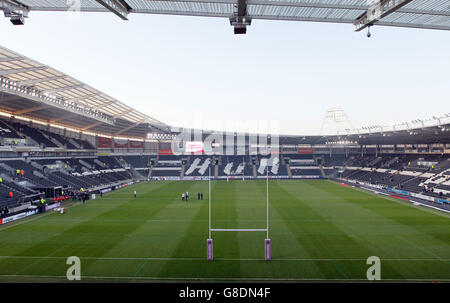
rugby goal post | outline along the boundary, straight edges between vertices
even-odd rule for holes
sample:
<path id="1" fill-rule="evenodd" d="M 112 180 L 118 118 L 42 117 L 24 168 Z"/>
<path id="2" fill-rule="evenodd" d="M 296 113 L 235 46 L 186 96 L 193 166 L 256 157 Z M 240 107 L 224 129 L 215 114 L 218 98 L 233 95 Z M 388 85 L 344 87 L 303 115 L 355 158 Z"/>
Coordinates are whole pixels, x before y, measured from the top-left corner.
<path id="1" fill-rule="evenodd" d="M 213 259 L 214 261 L 212 232 L 265 232 L 266 236 L 264 244 L 265 250 L 265 261 L 271 260 L 271 240 L 269 237 L 269 197 L 268 174 L 268 170 L 267 168 L 266 183 L 266 228 L 258 229 L 230 229 L 212 228 L 211 221 L 211 197 L 212 199 L 211 192 L 211 170 L 209 167 L 209 181 L 208 185 L 209 189 L 209 230 L 207 242 L 207 260 L 212 261 Z"/>

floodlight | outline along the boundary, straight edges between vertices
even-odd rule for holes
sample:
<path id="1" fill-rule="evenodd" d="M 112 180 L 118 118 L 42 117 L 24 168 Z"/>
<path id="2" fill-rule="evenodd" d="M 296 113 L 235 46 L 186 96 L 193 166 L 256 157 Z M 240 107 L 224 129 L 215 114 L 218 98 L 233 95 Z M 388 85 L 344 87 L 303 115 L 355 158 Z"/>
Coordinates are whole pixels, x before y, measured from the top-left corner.
<path id="1" fill-rule="evenodd" d="M 234 34 L 246 34 L 246 26 L 244 25 L 242 26 L 235 26 L 234 29 Z"/>
<path id="2" fill-rule="evenodd" d="M 14 25 L 24 25 L 25 21 L 23 15 L 12 15 L 10 19 L 11 23 Z"/>

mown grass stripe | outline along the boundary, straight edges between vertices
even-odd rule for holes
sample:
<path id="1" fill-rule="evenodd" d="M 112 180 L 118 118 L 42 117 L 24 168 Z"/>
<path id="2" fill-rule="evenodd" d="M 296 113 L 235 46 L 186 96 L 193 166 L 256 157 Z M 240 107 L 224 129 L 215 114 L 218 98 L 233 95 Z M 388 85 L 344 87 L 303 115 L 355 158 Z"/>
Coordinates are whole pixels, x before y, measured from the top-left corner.
<path id="1" fill-rule="evenodd" d="M 302 281 L 364 281 L 367 268 L 366 259 L 371 255 L 379 256 L 382 263 L 382 281 L 415 281 L 450 280 L 450 221 L 446 218 L 417 210 L 373 195 L 342 188 L 330 182 L 297 180 L 270 180 L 270 236 L 272 240 L 272 262 L 263 261 L 263 236 L 256 233 L 214 233 L 215 261 L 206 261 L 206 241 L 208 230 L 207 181 L 166 182 L 162 181 L 136 184 L 74 208 L 70 214 L 44 216 L 29 223 L 0 230 L 0 281 L 26 281 L 53 276 L 52 280 L 64 281 L 67 268 L 64 260 L 71 255 L 79 256 L 82 261 L 82 274 L 87 281 L 102 281 L 102 276 L 107 281 Z M 213 181 L 213 223 L 215 228 L 250 228 L 265 226 L 265 180 L 244 181 Z M 180 194 L 188 189 L 191 193 L 191 203 L 181 203 Z M 204 201 L 196 201 L 196 191 L 204 187 Z M 139 198 L 134 199 L 132 193 L 136 188 Z M 394 236 L 404 237 L 407 242 Z M 87 237 L 73 241 L 83 235 Z"/>
<path id="2" fill-rule="evenodd" d="M 137 277 L 142 270 L 144 267 L 145 269 L 145 267 L 150 260 L 151 259 L 147 259 L 136 272 L 135 271 L 134 277 Z"/>
<path id="3" fill-rule="evenodd" d="M 340 272 L 343 277 L 344 275 L 344 278 L 349 279 L 350 279 L 345 273 L 342 269 L 335 261 L 331 260 L 330 259 L 330 263 Z"/>

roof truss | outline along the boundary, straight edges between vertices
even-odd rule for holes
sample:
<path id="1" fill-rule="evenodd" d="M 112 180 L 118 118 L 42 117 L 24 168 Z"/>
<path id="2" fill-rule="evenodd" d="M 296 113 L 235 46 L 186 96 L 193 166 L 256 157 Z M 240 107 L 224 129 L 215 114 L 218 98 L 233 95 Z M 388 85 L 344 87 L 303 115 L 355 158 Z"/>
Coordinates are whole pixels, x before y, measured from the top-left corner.
<path id="1" fill-rule="evenodd" d="M 101 122 L 95 122 L 97 123 L 93 123 L 87 126 L 82 128 L 82 129 L 80 130 L 85 131 L 92 128 L 97 126 L 101 124 Z"/>
<path id="2" fill-rule="evenodd" d="M 26 85 L 31 85 L 39 83 L 51 81 L 56 80 L 63 79 L 67 77 L 66 75 L 63 75 L 59 76 L 43 78 L 40 78 L 29 80 L 18 81 L 17 84 L 21 86 Z"/>
<path id="3" fill-rule="evenodd" d="M 383 18 L 392 13 L 398 10 L 402 7 L 411 2 L 413 0 L 381 0 L 372 6 L 353 23 L 356 27 L 356 31 L 360 31 L 367 27 L 371 26 Z"/>
<path id="4" fill-rule="evenodd" d="M 1 0 L 0 3 L 0 9 L 4 11 L 5 15 L 5 16 L 9 17 L 13 14 L 20 15 L 27 17 L 28 16 L 29 8 L 25 5 L 22 4 L 17 1 L 7 0 Z"/>
<path id="5" fill-rule="evenodd" d="M 115 14 L 120 18 L 124 20 L 128 20 L 127 15 L 128 17 L 128 10 L 124 3 L 118 0 L 94 0 L 103 6 L 107 9 Z"/>
<path id="6" fill-rule="evenodd" d="M 38 66 L 36 67 L 22 68 L 14 69 L 10 69 L 0 70 L 0 76 L 3 76 L 13 74 L 29 72 L 34 71 L 46 69 L 49 67 L 45 66 Z"/>
<path id="7" fill-rule="evenodd" d="M 129 126 L 113 134 L 115 135 L 115 136 L 123 133 L 139 125 L 140 124 L 145 122 L 146 120 L 145 118 L 140 121 L 136 122 L 136 123 Z"/>
<path id="8" fill-rule="evenodd" d="M 85 85 L 81 84 L 76 84 L 78 85 L 66 86 L 53 89 L 45 90 L 44 89 L 43 93 L 52 94 L 64 91 L 69 90 L 76 88 L 82 87 Z"/>
<path id="9" fill-rule="evenodd" d="M 23 114 L 32 112 L 44 109 L 50 107 L 47 105 L 39 105 L 41 106 L 37 106 L 17 111 L 14 112 L 14 115 L 21 115 Z"/>
<path id="10" fill-rule="evenodd" d="M 244 27 L 249 24 L 251 19 L 280 20 L 355 24 L 358 31 L 375 24 L 385 26 L 405 27 L 429 29 L 450 30 L 450 14 L 447 1 L 435 0 L 337 0 L 235 0 L 160 0 L 156 1 L 142 0 L 84 0 L 78 10 L 82 12 L 112 12 L 126 21 L 129 13 L 136 13 L 220 17 L 229 19 L 232 26 Z M 67 11 L 67 5 L 63 5 L 58 2 L 43 0 L 33 0 L 28 8 L 29 10 L 54 11 Z M 0 0 L 0 2 L 5 1 L 20 3 L 21 0 Z M 376 5 L 371 6 L 375 1 Z"/>

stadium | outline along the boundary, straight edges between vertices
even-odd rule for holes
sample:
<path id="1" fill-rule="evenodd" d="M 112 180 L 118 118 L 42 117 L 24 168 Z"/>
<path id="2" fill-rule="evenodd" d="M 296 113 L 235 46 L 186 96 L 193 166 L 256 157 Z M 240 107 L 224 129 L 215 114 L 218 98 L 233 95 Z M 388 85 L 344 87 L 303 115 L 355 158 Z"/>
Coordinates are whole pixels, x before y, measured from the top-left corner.
<path id="1" fill-rule="evenodd" d="M 357 282 L 372 280 L 392 282 L 450 282 L 450 113 L 443 103 L 440 116 L 418 119 L 390 125 L 340 129 L 331 134 L 287 135 L 275 133 L 268 124 L 265 132 L 254 133 L 180 127 L 160 121 L 116 98 L 42 62 L 0 45 L 0 282 L 62 282 L 70 280 L 68 258 L 75 257 L 81 264 L 81 275 L 72 279 L 93 282 L 300 282 L 310 281 Z M 376 26 L 417 28 L 429 30 L 450 30 L 450 15 L 447 1 L 354 1 L 209 1 L 198 0 L 166 1 L 82 1 L 80 12 L 111 12 L 125 20 L 131 14 L 165 14 L 228 18 L 235 34 L 245 34 L 252 20 L 262 19 L 354 24 L 357 31 Z M 2 9 L 13 24 L 22 24 L 30 11 L 66 11 L 69 5 L 59 1 L 1 0 Z M 330 108 L 323 122 L 339 125 L 347 119 L 341 108 Z M 370 266 L 378 264 L 381 274 Z"/>

